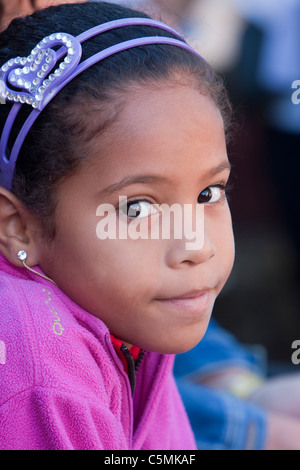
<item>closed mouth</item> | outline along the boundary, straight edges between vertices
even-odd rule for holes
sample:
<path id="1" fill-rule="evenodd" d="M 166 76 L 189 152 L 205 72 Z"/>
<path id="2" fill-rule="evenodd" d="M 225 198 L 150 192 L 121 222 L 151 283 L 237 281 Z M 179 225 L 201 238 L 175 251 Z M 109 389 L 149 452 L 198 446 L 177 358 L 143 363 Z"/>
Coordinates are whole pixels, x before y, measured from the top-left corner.
<path id="1" fill-rule="evenodd" d="M 178 295 L 174 296 L 170 296 L 156 299 L 156 300 L 165 301 L 178 301 L 182 300 L 195 299 L 200 297 L 204 295 L 204 294 L 208 294 L 211 289 L 209 288 L 204 288 L 206 289 L 198 290 L 194 290 Z"/>

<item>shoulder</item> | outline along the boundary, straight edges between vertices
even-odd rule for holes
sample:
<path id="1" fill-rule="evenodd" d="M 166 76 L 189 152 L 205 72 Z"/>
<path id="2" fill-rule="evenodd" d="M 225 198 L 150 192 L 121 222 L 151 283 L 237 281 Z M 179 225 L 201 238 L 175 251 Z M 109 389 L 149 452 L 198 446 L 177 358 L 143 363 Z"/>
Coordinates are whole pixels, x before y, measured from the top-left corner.
<path id="1" fill-rule="evenodd" d="M 102 396 L 104 400 L 109 400 L 110 389 L 116 384 L 117 379 L 116 372 L 107 343 L 108 331 L 104 324 L 98 319 L 81 309 L 69 299 L 56 287 L 46 283 L 0 275 L 0 386 L 5 392 L 1 399 L 0 404 L 26 389 L 35 386 L 39 386 L 62 390 L 68 393 L 80 394 L 89 398 Z"/>

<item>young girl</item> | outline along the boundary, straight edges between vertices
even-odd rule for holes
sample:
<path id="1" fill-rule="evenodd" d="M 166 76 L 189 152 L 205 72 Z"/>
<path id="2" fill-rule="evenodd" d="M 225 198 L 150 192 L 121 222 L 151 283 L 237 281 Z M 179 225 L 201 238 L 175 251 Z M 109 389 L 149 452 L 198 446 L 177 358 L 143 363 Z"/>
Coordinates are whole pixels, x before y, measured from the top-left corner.
<path id="1" fill-rule="evenodd" d="M 141 13 L 111 3 L 90 3 L 56 6 L 15 21 L 0 36 L 0 58 L 4 104 L 0 106 L 1 126 L 0 251 L 0 310 L 0 448 L 8 449 L 195 449 L 195 442 L 172 375 L 173 355 L 191 349 L 203 338 L 215 300 L 227 280 L 233 264 L 234 248 L 230 214 L 225 194 L 230 168 L 226 151 L 225 135 L 230 111 L 226 93 L 207 63 L 167 26 L 153 21 Z M 160 222 L 165 211 L 175 205 L 191 209 L 188 213 L 198 214 L 197 208 L 204 208 L 203 245 L 190 248 L 184 230 L 182 237 L 175 237 L 175 226 L 170 226 L 170 237 L 130 236 Z M 99 237 L 99 224 L 106 220 L 115 220 L 120 236 Z"/>

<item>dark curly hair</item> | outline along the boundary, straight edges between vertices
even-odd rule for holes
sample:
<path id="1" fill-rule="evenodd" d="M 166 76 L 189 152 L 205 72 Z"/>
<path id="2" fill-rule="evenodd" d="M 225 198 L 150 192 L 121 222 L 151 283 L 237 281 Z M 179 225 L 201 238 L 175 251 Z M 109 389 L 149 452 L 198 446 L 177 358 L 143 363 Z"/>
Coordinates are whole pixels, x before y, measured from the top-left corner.
<path id="1" fill-rule="evenodd" d="M 177 47 L 165 45 L 149 45 L 128 50 L 117 54 L 89 68 L 64 87 L 43 111 L 30 131 L 21 149 L 15 172 L 12 191 L 32 212 L 42 218 L 48 236 L 55 237 L 54 213 L 57 202 L 56 198 L 58 185 L 62 179 L 70 175 L 88 159 L 88 148 L 93 138 L 104 132 L 115 119 L 120 110 L 128 89 L 134 84 L 143 84 L 152 86 L 177 76 L 186 77 L 196 83 L 202 93 L 211 97 L 223 116 L 225 131 L 229 128 L 231 108 L 223 83 L 206 62 L 190 52 Z M 17 56 L 27 56 L 39 41 L 53 32 L 62 31 L 76 36 L 94 26 L 109 21 L 129 17 L 149 17 L 143 13 L 106 2 L 89 2 L 83 3 L 60 5 L 36 12 L 28 17 L 14 19 L 7 29 L 0 34 L 0 65 Z M 83 60 L 116 43 L 137 37 L 150 36 L 172 35 L 154 27 L 144 26 L 131 26 L 110 31 L 95 37 L 83 43 Z M 11 145 L 30 110 L 28 105 L 22 107 L 12 133 Z M 0 128 L 3 128 L 12 104 L 0 105 Z"/>

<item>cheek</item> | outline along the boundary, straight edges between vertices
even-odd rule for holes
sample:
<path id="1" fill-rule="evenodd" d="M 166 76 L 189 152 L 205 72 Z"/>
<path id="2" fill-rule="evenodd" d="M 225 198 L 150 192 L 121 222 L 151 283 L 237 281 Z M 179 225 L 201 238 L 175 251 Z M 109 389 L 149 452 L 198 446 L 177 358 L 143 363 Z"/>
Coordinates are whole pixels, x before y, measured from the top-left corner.
<path id="1" fill-rule="evenodd" d="M 231 215 L 228 205 L 227 205 L 215 224 L 214 223 L 213 237 L 213 241 L 215 245 L 219 260 L 220 266 L 223 272 L 223 277 L 227 280 L 233 266 L 235 254 L 235 247 L 234 238 Z"/>
<path id="2" fill-rule="evenodd" d="M 82 301 L 87 309 L 103 320 L 109 327 L 116 331 L 131 321 L 130 318 L 135 318 L 140 313 L 151 298 L 152 292 L 152 285 L 157 276 L 158 268 L 157 257 L 145 241 L 132 241 L 109 240 L 105 241 L 99 241 L 99 247 L 97 251 L 97 261 L 92 261 L 93 264 L 87 269 L 86 282 L 88 286 L 82 293 Z M 101 312 L 99 309 L 99 299 L 101 299 Z M 87 300 L 86 295 L 89 291 L 89 299 Z M 73 295 L 78 295 L 78 291 Z"/>
<path id="3" fill-rule="evenodd" d="M 154 247 L 150 240 L 96 240 L 95 253 L 94 258 L 90 257 L 91 268 L 94 272 L 95 280 L 98 274 L 109 290 L 115 289 L 128 296 L 138 294 L 146 288 L 154 277 L 159 268 L 160 250 L 159 251 L 156 243 Z"/>
<path id="4" fill-rule="evenodd" d="M 101 240 L 98 252 L 98 256 L 111 272 L 114 277 L 123 279 L 128 283 L 134 283 L 138 286 L 142 283 L 145 277 L 151 279 L 155 274 L 159 267 L 160 251 L 156 243 L 154 247 L 150 240 L 109 240 L 102 242 Z"/>

